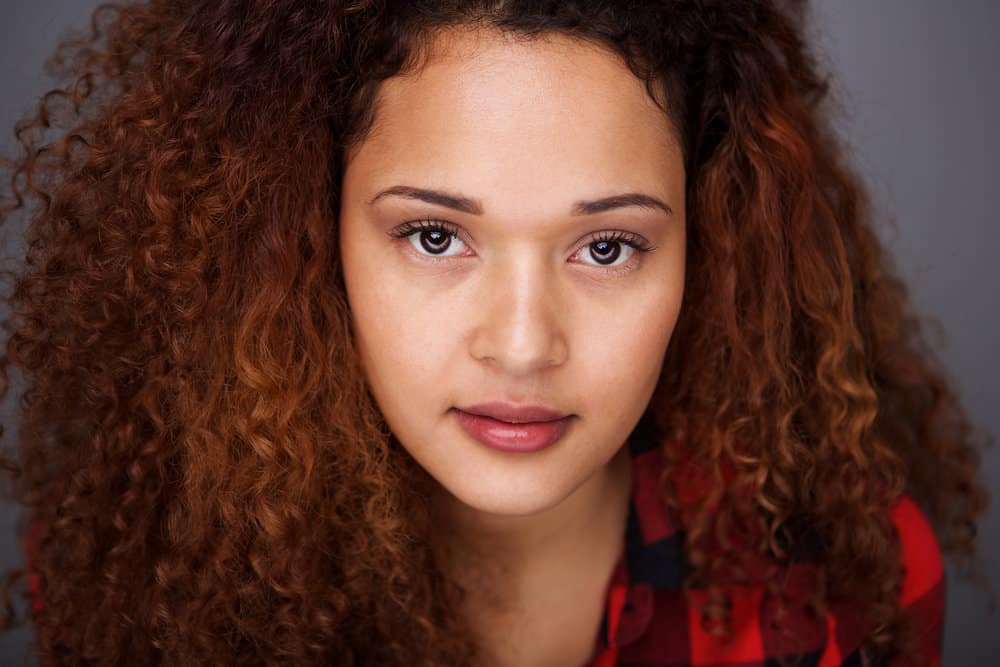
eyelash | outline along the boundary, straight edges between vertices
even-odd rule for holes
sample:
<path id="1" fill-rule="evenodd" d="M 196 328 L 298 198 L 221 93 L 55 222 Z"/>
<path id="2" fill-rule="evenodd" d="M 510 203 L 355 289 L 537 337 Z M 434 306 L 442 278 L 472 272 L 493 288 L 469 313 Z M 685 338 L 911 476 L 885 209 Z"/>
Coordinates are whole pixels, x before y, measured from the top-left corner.
<path id="1" fill-rule="evenodd" d="M 455 238 L 460 238 L 459 229 L 454 225 L 445 221 L 430 219 L 419 219 L 421 220 L 407 221 L 389 233 L 390 237 L 401 239 L 421 231 L 435 231 L 449 234 Z M 641 237 L 623 230 L 608 230 L 600 232 L 589 241 L 587 245 L 602 242 L 616 242 L 624 244 L 632 248 L 639 253 L 649 253 L 657 248 L 650 244 Z M 628 273 L 631 269 L 622 269 L 610 266 L 603 269 L 606 273 L 621 274 Z M 428 255 L 429 259 L 433 260 L 433 255 Z"/>

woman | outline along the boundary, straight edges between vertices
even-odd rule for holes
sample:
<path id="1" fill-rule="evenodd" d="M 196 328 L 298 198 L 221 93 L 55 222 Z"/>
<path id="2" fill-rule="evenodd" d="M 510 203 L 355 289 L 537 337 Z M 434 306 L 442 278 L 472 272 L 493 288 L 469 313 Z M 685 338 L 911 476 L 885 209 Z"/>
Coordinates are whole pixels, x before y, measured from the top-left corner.
<path id="1" fill-rule="evenodd" d="M 114 9 L 111 23 L 77 52 L 75 86 L 57 93 L 79 105 L 79 121 L 46 151 L 66 158 L 49 164 L 33 145 L 13 169 L 13 202 L 30 189 L 43 201 L 27 232 L 27 266 L 16 278 L 9 360 L 29 377 L 14 480 L 31 526 L 26 546 L 40 652 L 50 663 L 143 664 L 533 665 L 938 664 L 944 589 L 941 549 L 970 557 L 986 499 L 962 407 L 920 339 L 902 287 L 874 233 L 861 186 L 843 162 L 822 111 L 826 85 L 802 40 L 803 7 L 793 2 L 240 2 L 154 2 Z"/>

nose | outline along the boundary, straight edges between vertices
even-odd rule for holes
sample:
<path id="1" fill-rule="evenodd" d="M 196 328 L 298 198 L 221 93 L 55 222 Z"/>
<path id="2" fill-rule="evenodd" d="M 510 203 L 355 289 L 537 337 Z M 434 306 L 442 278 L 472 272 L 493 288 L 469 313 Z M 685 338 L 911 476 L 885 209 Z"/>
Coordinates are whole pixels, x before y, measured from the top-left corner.
<path id="1" fill-rule="evenodd" d="M 494 365 L 509 376 L 527 376 L 564 363 L 569 353 L 565 329 L 566 310 L 560 288 L 551 269 L 546 268 L 541 261 L 521 257 L 496 268 L 485 275 L 478 297 L 478 306 L 473 310 L 474 324 L 469 342 L 469 353 L 477 360 Z"/>

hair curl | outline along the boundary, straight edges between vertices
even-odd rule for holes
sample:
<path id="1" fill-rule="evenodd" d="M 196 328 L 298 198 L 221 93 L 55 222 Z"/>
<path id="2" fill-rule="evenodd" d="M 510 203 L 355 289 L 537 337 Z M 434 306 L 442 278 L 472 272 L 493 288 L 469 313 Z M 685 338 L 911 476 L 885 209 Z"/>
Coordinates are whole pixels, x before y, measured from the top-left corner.
<path id="1" fill-rule="evenodd" d="M 818 605 L 844 598 L 861 599 L 873 613 L 869 648 L 904 652 L 911 644 L 899 605 L 900 553 L 886 510 L 905 490 L 928 512 L 946 552 L 974 556 L 976 521 L 988 504 L 971 427 L 874 232 L 864 188 L 845 163 L 827 120 L 828 85 L 803 41 L 803 3 L 756 0 L 597 1 L 153 0 L 143 4 L 98 6 L 89 37 L 61 42 L 51 67 L 70 84 L 46 93 L 35 116 L 17 125 L 24 156 L 8 163 L 12 199 L 0 212 L 4 221 L 32 195 L 40 201 L 25 232 L 25 265 L 14 276 L 2 390 L 10 363 L 26 375 L 16 457 L 6 463 L 25 526 L 40 527 L 31 561 L 44 598 L 32 614 L 41 637 L 72 647 L 66 662 L 112 664 L 310 664 L 336 657 L 338 664 L 466 665 L 475 651 L 470 634 L 453 610 L 462 590 L 442 574 L 431 553 L 431 522 L 421 501 L 430 480 L 394 441 L 369 392 L 356 358 L 335 240 L 340 179 L 346 158 L 372 126 L 380 81 L 418 65 L 435 30 L 470 25 L 525 36 L 555 33 L 592 41 L 619 55 L 648 86 L 666 85 L 667 112 L 682 139 L 688 184 L 688 267 L 684 302 L 650 410 L 670 442 L 697 443 L 697 447 L 664 446 L 663 500 L 680 506 L 672 481 L 679 465 L 697 465 L 714 484 L 684 510 L 691 579 L 712 592 L 703 617 L 725 621 L 724 583 L 739 576 L 747 554 L 707 540 L 749 521 L 761 528 L 760 551 L 791 559 L 805 522 L 823 535 Z M 33 132 L 52 127 L 59 101 L 71 120 L 56 140 L 37 147 Z"/>

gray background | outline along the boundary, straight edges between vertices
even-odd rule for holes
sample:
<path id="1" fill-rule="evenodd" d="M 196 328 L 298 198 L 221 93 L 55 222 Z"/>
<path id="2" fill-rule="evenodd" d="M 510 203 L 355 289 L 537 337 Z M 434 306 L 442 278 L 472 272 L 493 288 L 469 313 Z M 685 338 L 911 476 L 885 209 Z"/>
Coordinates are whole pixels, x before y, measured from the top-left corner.
<path id="1" fill-rule="evenodd" d="M 1000 285 L 1000 243 L 991 196 L 997 193 L 995 160 L 1000 159 L 1000 131 L 996 126 L 998 90 L 1000 3 L 989 0 L 814 0 L 813 40 L 826 64 L 836 77 L 834 92 L 844 110 L 837 123 L 851 151 L 853 162 L 866 176 L 881 219 L 896 225 L 882 229 L 920 311 L 942 325 L 942 336 L 930 339 L 950 370 L 972 420 L 988 433 L 1000 434 L 1000 412 L 996 411 L 1000 357 L 993 346 L 1000 340 L 997 290 Z M 30 3 L 0 0 L 0 151 L 6 154 L 13 149 L 13 125 L 18 118 L 34 109 L 38 96 L 53 85 L 43 72 L 43 63 L 66 30 L 85 27 L 96 0 L 34 0 Z M 1000 613 L 988 614 L 988 598 L 976 585 L 958 577 L 955 565 L 949 562 L 944 666 L 991 665 L 1000 653 Z M 994 506 L 980 527 L 983 570 L 1000 574 L 1000 511 Z M 21 562 L 12 537 L 15 512 L 4 504 L 0 508 L 0 571 Z M 31 635 L 28 630 L 0 634 L 0 664 L 19 664 Z M 983 474 L 991 490 L 1000 489 L 1000 447 L 983 453 Z M 11 427 L 11 391 L 4 412 L 4 423 Z M 3 440 L 8 446 L 11 429 Z"/>

